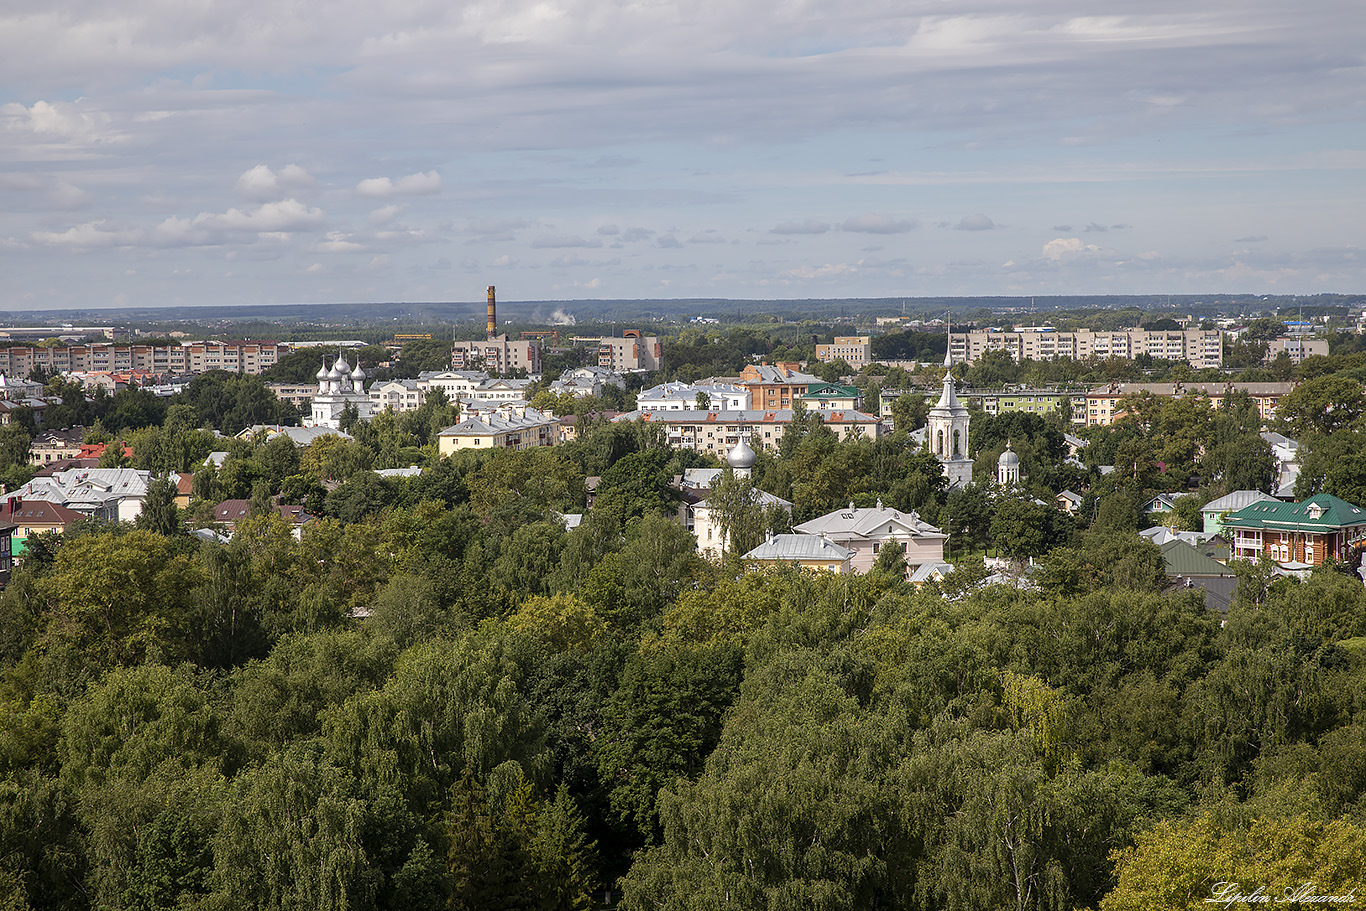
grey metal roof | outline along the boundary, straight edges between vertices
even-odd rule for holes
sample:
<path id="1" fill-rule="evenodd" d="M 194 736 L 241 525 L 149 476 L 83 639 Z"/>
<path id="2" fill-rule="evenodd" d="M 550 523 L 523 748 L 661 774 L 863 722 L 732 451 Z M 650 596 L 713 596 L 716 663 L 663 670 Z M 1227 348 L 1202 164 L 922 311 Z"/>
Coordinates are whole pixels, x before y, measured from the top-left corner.
<path id="1" fill-rule="evenodd" d="M 1257 502 L 1276 500 L 1266 493 L 1255 490 L 1238 490 L 1209 502 L 1202 507 L 1202 512 L 1215 512 L 1234 511 Z"/>
<path id="2" fill-rule="evenodd" d="M 919 537 L 947 537 L 937 528 L 924 522 L 914 513 L 907 514 L 879 503 L 874 507 L 847 507 L 795 526 L 794 530 L 809 535 L 825 535 L 835 541 L 864 540 L 876 540 L 892 535 L 911 535 Z"/>
<path id="3" fill-rule="evenodd" d="M 523 414 L 489 413 L 476 417 L 472 417 L 442 431 L 438 436 L 467 436 L 482 435 L 499 432 L 527 430 L 550 425 L 558 426 L 558 420 L 534 409 L 526 408 Z"/>
<path id="4" fill-rule="evenodd" d="M 852 555 L 849 550 L 823 537 L 805 534 L 781 534 L 770 536 L 766 541 L 744 555 L 744 559 L 767 561 L 825 561 L 842 562 L 848 560 Z"/>

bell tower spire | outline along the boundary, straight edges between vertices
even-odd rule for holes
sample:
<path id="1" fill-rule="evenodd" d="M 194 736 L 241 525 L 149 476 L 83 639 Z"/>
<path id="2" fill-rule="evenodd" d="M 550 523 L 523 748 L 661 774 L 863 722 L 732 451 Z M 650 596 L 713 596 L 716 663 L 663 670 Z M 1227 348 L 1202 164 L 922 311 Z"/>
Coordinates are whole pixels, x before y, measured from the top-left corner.
<path id="1" fill-rule="evenodd" d="M 973 460 L 968 456 L 969 428 L 970 417 L 967 408 L 957 399 L 955 382 L 952 372 L 953 361 L 951 349 L 946 349 L 944 364 L 945 371 L 940 399 L 928 414 L 927 439 L 930 450 L 940 461 L 945 475 L 951 486 L 969 483 L 972 478 Z"/>

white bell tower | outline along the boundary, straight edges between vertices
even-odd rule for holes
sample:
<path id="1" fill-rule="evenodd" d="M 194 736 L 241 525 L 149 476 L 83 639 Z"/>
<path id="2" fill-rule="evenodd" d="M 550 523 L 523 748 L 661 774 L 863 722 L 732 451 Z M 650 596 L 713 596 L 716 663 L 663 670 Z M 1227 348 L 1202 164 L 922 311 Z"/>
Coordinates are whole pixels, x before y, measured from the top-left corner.
<path id="1" fill-rule="evenodd" d="M 955 382 L 951 372 L 952 362 L 951 353 L 946 351 L 943 387 L 940 400 L 930 411 L 927 424 L 927 440 L 930 450 L 941 462 L 944 475 L 952 486 L 971 482 L 974 460 L 968 456 L 969 426 L 969 414 L 967 409 L 956 397 Z"/>

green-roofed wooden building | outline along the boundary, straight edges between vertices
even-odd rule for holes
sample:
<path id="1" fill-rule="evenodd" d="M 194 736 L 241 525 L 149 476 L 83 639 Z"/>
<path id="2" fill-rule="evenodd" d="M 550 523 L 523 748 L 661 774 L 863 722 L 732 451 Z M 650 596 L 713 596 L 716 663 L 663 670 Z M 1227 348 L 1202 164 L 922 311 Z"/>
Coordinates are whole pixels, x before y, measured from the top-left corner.
<path id="1" fill-rule="evenodd" d="M 1366 535 L 1366 509 L 1348 503 L 1330 494 L 1320 494 L 1298 503 L 1266 501 L 1251 504 L 1228 515 L 1223 521 L 1224 535 L 1232 538 L 1233 557 L 1251 559 L 1265 556 L 1283 565 L 1292 564 L 1315 566 L 1332 559 L 1355 566 L 1358 562 Z"/>
<path id="2" fill-rule="evenodd" d="M 802 399 L 808 409 L 831 410 L 859 410 L 862 406 L 862 393 L 857 387 L 822 382 L 810 384 Z"/>

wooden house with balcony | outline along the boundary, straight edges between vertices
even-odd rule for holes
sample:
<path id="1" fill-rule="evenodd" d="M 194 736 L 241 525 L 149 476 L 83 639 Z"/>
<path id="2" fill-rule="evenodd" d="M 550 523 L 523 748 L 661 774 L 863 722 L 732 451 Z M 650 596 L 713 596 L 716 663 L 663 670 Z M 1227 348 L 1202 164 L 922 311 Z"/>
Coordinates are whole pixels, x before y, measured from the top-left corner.
<path id="1" fill-rule="evenodd" d="M 1267 501 L 1253 503 L 1227 515 L 1223 521 L 1224 536 L 1231 538 L 1233 557 L 1255 560 L 1263 555 L 1285 567 L 1307 567 L 1320 565 L 1329 559 L 1356 566 L 1366 539 L 1366 509 L 1348 503 L 1330 494 L 1319 494 L 1298 503 Z"/>

